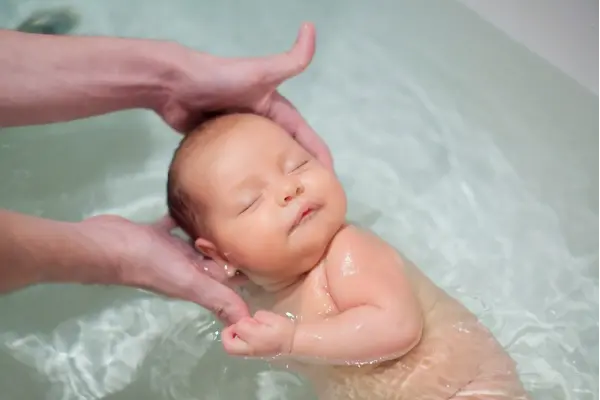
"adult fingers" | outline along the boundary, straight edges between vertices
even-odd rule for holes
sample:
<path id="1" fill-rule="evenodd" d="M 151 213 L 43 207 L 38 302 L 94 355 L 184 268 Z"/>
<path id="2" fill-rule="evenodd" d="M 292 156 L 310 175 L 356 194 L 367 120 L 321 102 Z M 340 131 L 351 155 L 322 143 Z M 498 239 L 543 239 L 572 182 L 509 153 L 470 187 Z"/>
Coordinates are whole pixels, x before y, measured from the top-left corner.
<path id="1" fill-rule="evenodd" d="M 226 284 L 225 283 L 228 279 L 226 271 L 220 266 L 211 259 L 209 258 L 204 258 L 200 253 L 194 261 L 197 267 L 197 269 L 206 274 L 211 278 L 220 283 Z"/>
<path id="2" fill-rule="evenodd" d="M 300 73 L 306 69 L 312 60 L 315 50 L 316 31 L 313 24 L 309 23 L 304 23 L 299 30 L 296 40 L 293 46 L 289 51 L 266 57 L 258 58 L 256 66 L 260 71 L 264 83 L 280 83 Z"/>
<path id="3" fill-rule="evenodd" d="M 249 278 L 244 274 L 240 272 L 237 273 L 233 276 L 229 276 L 226 271 L 211 259 L 199 255 L 195 261 L 198 270 L 209 275 L 213 279 L 231 288 L 237 288 L 249 282 Z"/>
<path id="4" fill-rule="evenodd" d="M 243 299 L 230 288 L 202 274 L 201 273 L 194 285 L 189 297 L 190 300 L 212 311 L 225 325 L 235 323 L 241 319 L 250 316 L 248 308 Z"/>
<path id="5" fill-rule="evenodd" d="M 169 214 L 165 214 L 158 220 L 151 225 L 158 230 L 164 231 L 168 231 L 169 232 L 176 228 L 177 228 L 177 223 L 171 218 Z"/>
<path id="6" fill-rule="evenodd" d="M 278 92 L 274 92 L 271 96 L 271 101 L 267 109 L 267 117 L 280 125 L 287 131 L 308 151 L 320 161 L 329 168 L 333 170 L 333 161 L 330 150 L 324 140 L 311 128 L 298 111 L 287 99 Z"/>
<path id="7" fill-rule="evenodd" d="M 334 168 L 333 159 L 329 148 L 321 137 L 317 135 L 314 131 L 308 127 L 299 129 L 296 135 L 296 140 L 305 148 L 310 152 L 324 165 L 332 171 Z"/>

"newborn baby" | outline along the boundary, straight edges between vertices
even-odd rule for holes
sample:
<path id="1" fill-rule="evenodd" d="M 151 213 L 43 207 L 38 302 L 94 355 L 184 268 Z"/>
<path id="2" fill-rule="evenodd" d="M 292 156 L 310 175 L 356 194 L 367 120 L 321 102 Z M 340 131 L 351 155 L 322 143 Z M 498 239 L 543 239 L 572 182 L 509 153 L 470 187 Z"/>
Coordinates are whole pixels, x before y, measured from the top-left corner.
<path id="1" fill-rule="evenodd" d="M 346 222 L 346 194 L 334 173 L 323 166 L 281 128 L 267 119 L 249 114 L 231 114 L 213 118 L 185 137 L 176 151 L 169 171 L 168 202 L 171 215 L 193 240 L 197 249 L 214 260 L 232 276 L 243 273 L 258 290 L 250 301 L 255 314 L 223 330 L 222 339 L 225 351 L 236 356 L 270 357 L 290 363 L 311 379 L 323 399 L 356 399 L 375 400 L 410 399 L 527 399 L 526 393 L 519 380 L 513 361 L 489 332 L 467 309 L 436 286 L 412 264 L 401 258 L 394 248 L 373 234 Z"/>

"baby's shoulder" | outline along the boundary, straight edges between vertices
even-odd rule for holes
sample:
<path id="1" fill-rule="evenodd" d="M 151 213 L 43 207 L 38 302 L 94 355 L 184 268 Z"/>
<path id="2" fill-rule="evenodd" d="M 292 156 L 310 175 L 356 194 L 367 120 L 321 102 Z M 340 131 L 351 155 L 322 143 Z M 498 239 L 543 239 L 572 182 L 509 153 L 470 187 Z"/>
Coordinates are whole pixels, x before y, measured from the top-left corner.
<path id="1" fill-rule="evenodd" d="M 328 264 L 348 263 L 350 258 L 357 262 L 368 263 L 385 260 L 389 262 L 397 262 L 399 259 L 399 255 L 393 247 L 373 232 L 351 225 L 346 225 L 341 229 L 332 242 L 329 249 L 327 257 Z"/>

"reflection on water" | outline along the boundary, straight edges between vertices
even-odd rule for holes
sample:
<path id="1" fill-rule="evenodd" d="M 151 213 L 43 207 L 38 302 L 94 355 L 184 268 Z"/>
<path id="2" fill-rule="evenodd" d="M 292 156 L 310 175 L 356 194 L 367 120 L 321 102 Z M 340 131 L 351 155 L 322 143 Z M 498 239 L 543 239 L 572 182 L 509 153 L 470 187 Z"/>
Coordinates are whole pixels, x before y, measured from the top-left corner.
<path id="1" fill-rule="evenodd" d="M 333 149 L 337 170 L 350 196 L 350 220 L 373 229 L 405 253 L 437 283 L 479 315 L 518 362 L 523 381 L 537 400 L 590 400 L 598 398 L 598 177 L 596 171 L 598 139 L 597 99 L 451 2 L 385 1 L 376 9 L 356 0 L 307 1 L 293 5 L 272 0 L 216 2 L 143 0 L 90 2 L 82 0 L 64 0 L 82 15 L 78 33 L 167 38 L 220 54 L 263 54 L 282 50 L 290 43 L 301 20 L 315 20 L 320 37 L 315 62 L 305 74 L 285 85 L 284 90 Z M 43 287 L 0 298 L 0 386 L 4 398 L 87 399 L 308 399 L 313 394 L 300 378 L 285 371 L 274 371 L 263 363 L 226 357 L 216 336 L 219 328 L 199 306 L 142 294 L 132 289 Z M 145 222 L 164 213 L 164 186 L 167 164 L 178 139 L 159 119 L 149 113 L 129 112 L 67 124 L 6 130 L 0 136 L 0 205 L 29 213 L 72 220 L 95 213 L 114 212 Z M 31 0 L 0 3 L 0 26 L 14 26 L 41 6 L 60 1 Z"/>
<path id="2" fill-rule="evenodd" d="M 158 345 L 167 350 L 171 347 L 184 346 L 186 357 L 162 358 L 170 363 L 168 369 L 159 362 L 149 371 L 156 388 L 167 389 L 176 381 L 189 376 L 190 369 L 206 352 L 212 341 L 216 328 L 208 316 L 197 309 L 182 304 L 147 298 L 124 303 L 104 310 L 97 314 L 63 322 L 49 335 L 32 334 L 21 336 L 10 334 L 3 335 L 4 344 L 13 357 L 36 370 L 53 384 L 54 398 L 101 398 L 108 394 L 120 391 L 136 378 L 144 361 L 151 356 L 153 348 Z"/>
<path id="3" fill-rule="evenodd" d="M 263 367 L 257 370 L 242 369 L 243 376 L 235 367 L 231 370 L 223 360 L 218 339 L 220 327 L 209 314 L 194 305 L 150 297 L 123 302 L 84 317 L 64 321 L 48 335 L 34 334 L 21 335 L 6 333 L 0 336 L 5 350 L 15 359 L 33 369 L 50 383 L 51 390 L 45 397 L 51 399 L 98 399 L 122 392 L 134 381 L 143 382 L 148 385 L 147 391 L 166 399 L 189 399 L 201 395 L 217 399 L 229 392 L 233 396 L 237 391 L 253 388 L 257 398 L 267 399 L 282 393 L 288 388 L 301 387 L 303 382 L 293 374 L 283 371 L 274 371 Z M 206 383 L 206 375 L 212 375 L 213 382 L 221 382 L 223 389 L 197 384 L 199 380 Z"/>

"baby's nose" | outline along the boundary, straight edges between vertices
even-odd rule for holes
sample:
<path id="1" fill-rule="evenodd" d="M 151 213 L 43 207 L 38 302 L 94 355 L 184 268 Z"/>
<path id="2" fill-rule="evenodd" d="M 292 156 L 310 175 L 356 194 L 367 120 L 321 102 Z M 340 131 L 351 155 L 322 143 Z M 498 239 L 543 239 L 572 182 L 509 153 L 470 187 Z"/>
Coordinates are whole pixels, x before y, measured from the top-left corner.
<path id="1" fill-rule="evenodd" d="M 298 181 L 294 181 L 288 180 L 290 181 L 285 182 L 281 193 L 278 197 L 278 201 L 281 206 L 284 206 L 288 204 L 295 198 L 303 193 L 303 188 L 302 184 Z"/>

